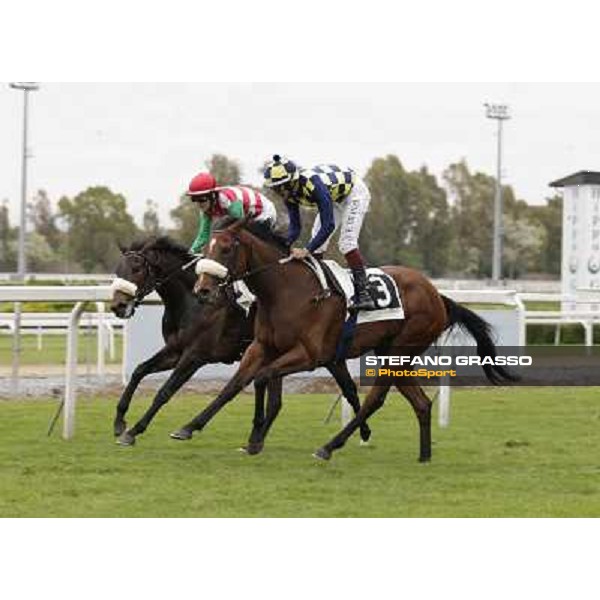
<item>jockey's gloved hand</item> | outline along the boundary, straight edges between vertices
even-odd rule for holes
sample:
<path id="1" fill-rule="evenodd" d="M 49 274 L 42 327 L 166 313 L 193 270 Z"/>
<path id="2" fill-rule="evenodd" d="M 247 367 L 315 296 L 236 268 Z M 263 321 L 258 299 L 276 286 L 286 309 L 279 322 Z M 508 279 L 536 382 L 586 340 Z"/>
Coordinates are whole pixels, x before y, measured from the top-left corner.
<path id="1" fill-rule="evenodd" d="M 301 260 L 306 258 L 310 253 L 308 249 L 304 248 L 292 248 L 290 252 L 290 256 L 291 256 L 295 259 Z"/>

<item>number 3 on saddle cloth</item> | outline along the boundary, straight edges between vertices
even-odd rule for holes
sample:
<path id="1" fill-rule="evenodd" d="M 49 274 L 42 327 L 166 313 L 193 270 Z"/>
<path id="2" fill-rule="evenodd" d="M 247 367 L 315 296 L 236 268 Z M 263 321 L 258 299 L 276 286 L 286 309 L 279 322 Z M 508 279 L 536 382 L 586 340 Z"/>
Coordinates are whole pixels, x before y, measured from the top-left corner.
<path id="1" fill-rule="evenodd" d="M 354 284 L 349 270 L 343 268 L 333 260 L 318 261 L 313 259 L 305 262 L 314 271 L 322 286 L 326 296 L 330 293 L 330 286 L 346 298 L 347 314 L 342 333 L 336 351 L 336 361 L 343 360 L 352 340 L 356 326 L 359 324 L 379 321 L 404 319 L 404 312 L 399 292 L 395 280 L 378 268 L 367 268 L 370 292 L 377 307 L 375 310 L 357 312 L 352 310 L 354 291 Z"/>

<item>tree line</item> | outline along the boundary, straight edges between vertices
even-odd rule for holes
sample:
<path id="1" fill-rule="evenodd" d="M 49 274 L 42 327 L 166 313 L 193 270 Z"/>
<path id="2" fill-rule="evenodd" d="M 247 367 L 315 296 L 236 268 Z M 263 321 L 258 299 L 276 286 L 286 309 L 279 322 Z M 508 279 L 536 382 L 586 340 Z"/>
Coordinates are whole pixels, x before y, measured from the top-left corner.
<path id="1" fill-rule="evenodd" d="M 464 160 L 448 166 L 439 181 L 425 166 L 413 171 L 406 169 L 397 156 L 389 155 L 374 159 L 364 177 L 373 197 L 361 234 L 361 249 L 369 264 L 402 264 L 419 269 L 434 277 L 487 277 L 491 276 L 494 177 L 480 172 L 473 172 Z M 144 236 L 166 234 L 189 245 L 197 233 L 198 209 L 183 195 L 175 202 L 170 214 L 172 225 L 168 228 L 160 222 L 156 201 L 148 200 L 139 224 L 128 211 L 126 197 L 103 186 L 93 186 L 72 198 L 64 197 L 53 203 L 44 190 L 38 191 L 27 207 L 28 230 L 26 239 L 27 267 L 30 272 L 111 273 L 119 257 L 118 244 L 127 244 Z M 562 207 L 560 196 L 548 197 L 544 205 L 531 205 L 516 196 L 511 186 L 503 186 L 503 276 L 513 278 L 536 275 L 556 275 L 560 273 Z M 8 204 L 5 200 L 0 206 L 0 272 L 16 271 L 18 227 L 11 225 Z M 220 182 L 236 184 L 242 181 L 240 165 L 234 160 L 217 153 L 206 164 Z M 286 220 L 286 211 L 277 197 L 263 190 L 276 202 L 282 227 Z M 311 217 L 307 213 L 304 239 L 309 233 L 308 223 Z"/>

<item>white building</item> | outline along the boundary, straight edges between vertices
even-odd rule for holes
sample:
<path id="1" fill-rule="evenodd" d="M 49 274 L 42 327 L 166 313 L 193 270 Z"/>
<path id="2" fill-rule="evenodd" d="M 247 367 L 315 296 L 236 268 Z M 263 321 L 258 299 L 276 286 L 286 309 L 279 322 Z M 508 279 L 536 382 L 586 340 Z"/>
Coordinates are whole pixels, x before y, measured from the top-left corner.
<path id="1" fill-rule="evenodd" d="M 561 277 L 563 294 L 575 294 L 578 290 L 596 288 L 600 289 L 600 172 L 581 171 L 550 183 L 551 187 L 562 188 L 563 192 L 562 260 Z"/>

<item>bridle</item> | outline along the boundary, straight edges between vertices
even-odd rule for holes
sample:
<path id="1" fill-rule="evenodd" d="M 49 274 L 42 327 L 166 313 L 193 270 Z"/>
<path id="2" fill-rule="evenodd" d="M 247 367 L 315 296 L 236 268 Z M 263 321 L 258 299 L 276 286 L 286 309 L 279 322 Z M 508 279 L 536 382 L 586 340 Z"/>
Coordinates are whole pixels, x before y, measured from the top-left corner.
<path id="1" fill-rule="evenodd" d="M 243 281 L 246 279 L 284 264 L 294 259 L 287 255 L 276 261 L 253 269 L 248 269 L 236 275 L 230 265 L 236 265 L 238 259 L 241 243 L 239 234 L 226 230 L 214 230 L 214 234 L 227 232 L 233 237 L 233 250 L 232 255 L 227 264 L 220 263 L 227 271 L 227 275 L 223 278 L 219 278 L 217 286 L 225 295 L 230 302 L 235 302 L 235 295 L 234 284 L 239 281 Z M 251 247 L 249 247 L 250 256 L 252 252 Z"/>
<path id="2" fill-rule="evenodd" d="M 142 302 L 144 298 L 164 285 L 180 272 L 184 271 L 196 263 L 201 257 L 197 256 L 180 267 L 173 269 L 163 277 L 160 277 L 160 268 L 155 264 L 145 255 L 143 251 L 135 251 L 131 250 L 124 253 L 125 257 L 135 256 L 141 259 L 144 265 L 145 273 L 144 284 L 137 289 L 133 300 L 134 307 L 138 307 Z"/>

